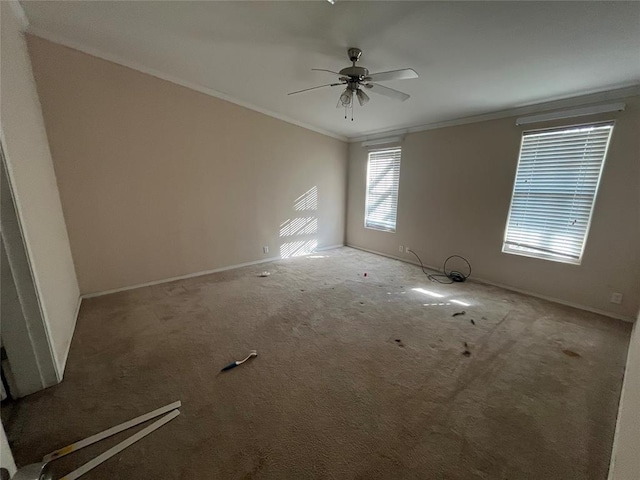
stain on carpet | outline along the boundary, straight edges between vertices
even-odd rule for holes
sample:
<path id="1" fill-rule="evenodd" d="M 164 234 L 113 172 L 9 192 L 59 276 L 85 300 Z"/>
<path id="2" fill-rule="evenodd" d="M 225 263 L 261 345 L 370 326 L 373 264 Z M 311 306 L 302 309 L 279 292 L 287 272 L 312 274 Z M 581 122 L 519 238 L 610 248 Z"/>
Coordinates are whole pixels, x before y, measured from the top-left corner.
<path id="1" fill-rule="evenodd" d="M 580 358 L 581 356 L 580 354 L 571 350 L 566 349 L 562 351 L 564 354 L 570 357 L 576 358 Z"/>

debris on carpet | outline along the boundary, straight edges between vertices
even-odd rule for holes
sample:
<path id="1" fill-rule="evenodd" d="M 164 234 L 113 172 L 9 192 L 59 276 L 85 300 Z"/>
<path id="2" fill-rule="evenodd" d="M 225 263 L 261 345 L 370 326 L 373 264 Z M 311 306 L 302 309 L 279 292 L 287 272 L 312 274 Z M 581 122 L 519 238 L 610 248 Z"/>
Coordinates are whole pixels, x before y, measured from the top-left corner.
<path id="1" fill-rule="evenodd" d="M 460 311 L 462 312 L 457 312 L 452 315 L 452 317 L 455 317 L 461 315 L 465 315 L 466 313 L 466 311 Z"/>
<path id="2" fill-rule="evenodd" d="M 163 415 L 160 419 L 122 441 L 63 477 L 66 480 L 74 480 L 78 478 L 146 436 L 164 425 L 179 415 L 181 402 L 177 401 L 148 413 L 140 416 L 57 450 L 44 456 L 41 463 L 32 464 L 22 468 L 15 475 L 15 479 L 51 478 L 48 473 L 50 462 L 119 433 L 156 417 Z M 37 472 L 37 476 L 32 475 Z"/>
<path id="3" fill-rule="evenodd" d="M 468 350 L 468 346 L 467 342 L 464 342 L 464 345 L 465 349 L 462 354 L 467 357 L 471 356 L 471 353 L 469 349 Z"/>
<path id="4" fill-rule="evenodd" d="M 562 350 L 562 352 L 566 355 L 570 357 L 577 358 L 575 357 L 580 357 L 582 356 L 578 353 L 571 350 Z"/>
<path id="5" fill-rule="evenodd" d="M 238 366 L 245 362 L 251 358 L 257 356 L 257 352 L 256 350 L 252 350 L 248 356 L 242 360 L 240 361 L 235 361 L 229 364 L 221 369 L 221 372 L 229 370 Z"/>
<path id="6" fill-rule="evenodd" d="M 475 319 L 470 319 L 470 321 L 472 325 L 476 325 L 475 321 L 473 320 Z"/>
<path id="7" fill-rule="evenodd" d="M 270 272 L 268 271 L 264 271 L 262 272 L 257 276 L 262 277 L 266 277 L 270 276 Z"/>

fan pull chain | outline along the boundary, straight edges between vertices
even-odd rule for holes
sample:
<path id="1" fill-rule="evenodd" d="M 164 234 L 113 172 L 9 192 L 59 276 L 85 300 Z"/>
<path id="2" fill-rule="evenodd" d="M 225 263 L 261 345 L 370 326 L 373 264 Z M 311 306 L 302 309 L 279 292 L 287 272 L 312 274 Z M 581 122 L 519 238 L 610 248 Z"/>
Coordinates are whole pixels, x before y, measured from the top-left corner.
<path id="1" fill-rule="evenodd" d="M 354 110 L 355 94 L 352 94 L 351 111 L 351 121 L 354 121 Z"/>

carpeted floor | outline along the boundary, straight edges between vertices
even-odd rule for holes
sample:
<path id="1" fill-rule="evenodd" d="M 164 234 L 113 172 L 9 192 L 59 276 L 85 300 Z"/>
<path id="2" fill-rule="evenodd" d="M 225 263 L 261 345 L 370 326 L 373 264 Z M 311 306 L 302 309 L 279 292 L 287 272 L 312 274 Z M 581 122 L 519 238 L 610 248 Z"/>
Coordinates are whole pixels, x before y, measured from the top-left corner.
<path id="1" fill-rule="evenodd" d="M 630 324 L 477 283 L 445 285 L 430 282 L 417 267 L 350 248 L 341 248 L 311 256 L 285 260 L 96 298 L 83 301 L 63 383 L 4 408 L 5 425 L 18 465 L 34 462 L 52 450 L 179 399 L 183 403 L 180 416 L 85 476 L 89 479 L 518 479 L 606 479 L 630 329 Z M 134 429 L 54 462 L 56 472 L 65 473 L 133 433 Z M 218 373 L 221 367 L 248 354 L 254 348 L 259 356 L 230 372 Z M 265 269 L 272 273 L 266 279 L 256 276 Z"/>

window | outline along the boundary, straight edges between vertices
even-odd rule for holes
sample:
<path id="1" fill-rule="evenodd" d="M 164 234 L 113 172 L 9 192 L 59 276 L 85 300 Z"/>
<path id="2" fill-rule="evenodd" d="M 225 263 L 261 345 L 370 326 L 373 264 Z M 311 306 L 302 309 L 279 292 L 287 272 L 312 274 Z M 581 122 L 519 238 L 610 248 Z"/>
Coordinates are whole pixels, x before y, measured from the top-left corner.
<path id="1" fill-rule="evenodd" d="M 400 168 L 401 152 L 399 148 L 370 151 L 368 159 L 365 217 L 365 227 L 390 232 L 395 232 Z"/>
<path id="2" fill-rule="evenodd" d="M 614 122 L 609 122 L 529 132 L 524 132 L 521 147 L 515 182 L 503 247 L 504 252 L 576 264 L 580 264 L 603 166 Z"/>

